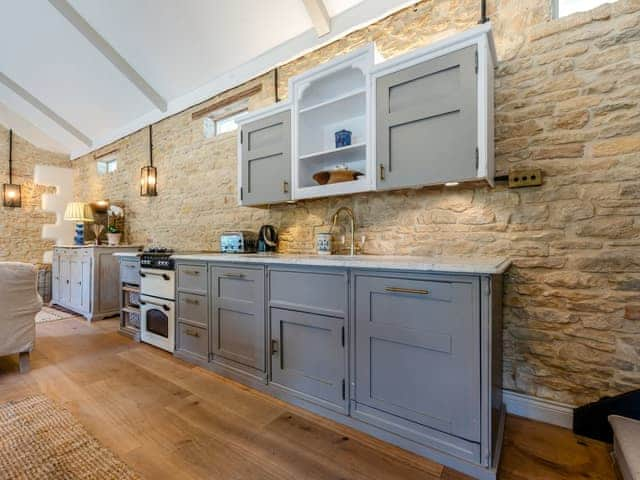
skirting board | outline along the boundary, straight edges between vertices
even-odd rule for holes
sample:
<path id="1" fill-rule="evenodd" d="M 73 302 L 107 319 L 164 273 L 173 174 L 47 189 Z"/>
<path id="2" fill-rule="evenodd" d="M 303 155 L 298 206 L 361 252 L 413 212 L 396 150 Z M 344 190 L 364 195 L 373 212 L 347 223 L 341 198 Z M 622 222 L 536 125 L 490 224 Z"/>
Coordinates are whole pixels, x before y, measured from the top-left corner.
<path id="1" fill-rule="evenodd" d="M 519 416 L 542 422 L 560 426 L 565 428 L 572 429 L 573 423 L 573 406 L 566 404 L 538 398 L 508 390 L 503 390 L 503 399 L 507 412 L 510 414 Z"/>

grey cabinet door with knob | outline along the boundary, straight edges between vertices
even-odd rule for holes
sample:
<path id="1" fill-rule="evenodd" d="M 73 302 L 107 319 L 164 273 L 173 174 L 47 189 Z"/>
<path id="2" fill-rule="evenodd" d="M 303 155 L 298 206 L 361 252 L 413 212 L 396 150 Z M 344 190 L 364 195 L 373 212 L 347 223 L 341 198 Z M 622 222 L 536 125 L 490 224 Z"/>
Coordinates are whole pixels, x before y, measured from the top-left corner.
<path id="1" fill-rule="evenodd" d="M 291 199 L 291 113 L 289 109 L 246 124 L 241 126 L 242 170 L 241 200 L 243 205 L 259 205 L 283 202 Z"/>
<path id="2" fill-rule="evenodd" d="M 344 327 L 344 319 L 328 316 L 276 308 L 270 308 L 271 326 L 271 381 L 298 393 L 336 405 L 344 405 L 346 398 Z"/>
<path id="3" fill-rule="evenodd" d="M 354 276 L 355 288 L 355 356 L 355 402 L 398 418 L 400 423 L 406 421 L 475 442 L 480 442 L 481 389 L 480 384 L 480 288 L 478 278 L 461 276 L 439 279 L 406 278 L 380 275 L 359 275 Z"/>
<path id="4" fill-rule="evenodd" d="M 477 97 L 476 46 L 470 46 L 380 77 L 376 80 L 377 184 L 378 189 L 385 189 L 409 187 L 472 179 L 477 176 L 478 117 Z"/>
<path id="5" fill-rule="evenodd" d="M 258 372 L 266 372 L 266 355 L 265 351 L 266 335 L 264 283 L 264 268 L 220 266 L 214 265 L 211 269 L 212 307 L 212 352 L 214 357 L 232 361 L 235 368 L 248 367 Z"/>

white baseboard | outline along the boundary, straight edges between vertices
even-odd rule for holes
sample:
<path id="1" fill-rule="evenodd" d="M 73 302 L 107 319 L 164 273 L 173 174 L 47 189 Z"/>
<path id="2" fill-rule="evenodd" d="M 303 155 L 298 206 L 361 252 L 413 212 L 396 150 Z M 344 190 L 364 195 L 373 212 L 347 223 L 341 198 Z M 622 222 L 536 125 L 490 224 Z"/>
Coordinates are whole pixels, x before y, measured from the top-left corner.
<path id="1" fill-rule="evenodd" d="M 566 404 L 549 400 L 542 399 L 508 390 L 503 390 L 503 401 L 508 413 L 546 423 L 557 425 L 566 428 L 571 429 L 573 424 L 573 406 Z"/>

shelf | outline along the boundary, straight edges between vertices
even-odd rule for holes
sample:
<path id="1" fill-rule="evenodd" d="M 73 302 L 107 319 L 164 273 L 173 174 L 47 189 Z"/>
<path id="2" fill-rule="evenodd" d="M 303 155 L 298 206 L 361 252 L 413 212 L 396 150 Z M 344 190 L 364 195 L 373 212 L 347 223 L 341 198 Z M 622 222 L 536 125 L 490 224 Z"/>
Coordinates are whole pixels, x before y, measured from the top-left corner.
<path id="1" fill-rule="evenodd" d="M 339 96 L 324 101 L 310 106 L 299 109 L 299 114 L 303 114 L 341 101 L 347 100 L 358 95 L 362 95 L 366 93 L 366 90 L 363 88 L 359 88 L 361 89 L 354 90 Z"/>
<path id="2" fill-rule="evenodd" d="M 127 285 L 122 287 L 122 290 L 125 291 L 133 293 L 140 293 L 140 289 L 139 287 L 129 286 Z"/>
<path id="3" fill-rule="evenodd" d="M 140 309 L 135 307 L 130 306 L 128 307 L 124 307 L 123 306 L 122 311 L 129 313 L 140 314 Z"/>
<path id="4" fill-rule="evenodd" d="M 296 192 L 297 199 L 313 198 L 337 195 L 342 195 L 371 190 L 371 186 L 366 176 L 361 176 L 356 180 L 348 182 L 344 182 L 322 185 L 313 185 L 299 188 Z"/>
<path id="5" fill-rule="evenodd" d="M 326 160 L 334 157 L 338 157 L 343 154 L 347 154 L 352 157 L 354 153 L 364 153 L 360 151 L 366 150 L 366 143 L 362 142 L 361 143 L 353 144 L 348 146 L 330 149 L 326 150 L 298 156 L 300 160 L 314 159 L 321 160 Z M 348 161 L 347 159 L 342 161 Z"/>

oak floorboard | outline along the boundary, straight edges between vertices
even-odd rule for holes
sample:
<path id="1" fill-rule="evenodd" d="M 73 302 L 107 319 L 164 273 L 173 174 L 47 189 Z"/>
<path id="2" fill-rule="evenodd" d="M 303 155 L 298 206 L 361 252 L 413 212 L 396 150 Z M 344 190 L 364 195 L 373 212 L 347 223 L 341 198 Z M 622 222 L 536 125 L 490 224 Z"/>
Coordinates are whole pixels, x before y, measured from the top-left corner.
<path id="1" fill-rule="evenodd" d="M 117 333 L 118 319 L 89 323 L 77 317 L 38 325 L 36 347 L 31 356 L 32 370 L 26 374 L 19 374 L 17 356 L 0 358 L 0 403 L 41 392 L 68 408 L 86 429 L 146 479 L 223 480 L 365 480 L 465 480 L 469 477 L 360 432 L 279 400 L 176 358 L 166 352 L 133 341 Z M 616 479 L 609 453 L 610 445 L 576 436 L 572 431 L 508 415 L 500 474 L 502 480 Z"/>

